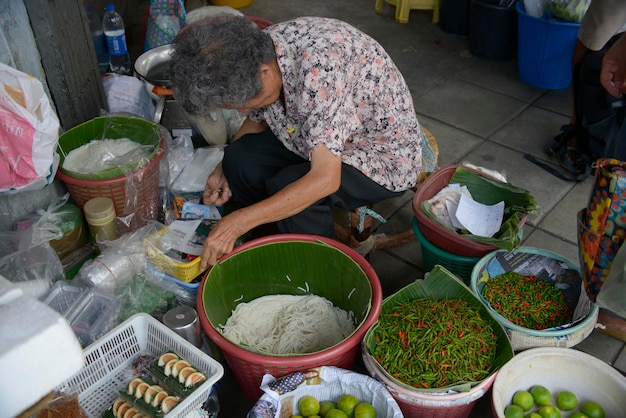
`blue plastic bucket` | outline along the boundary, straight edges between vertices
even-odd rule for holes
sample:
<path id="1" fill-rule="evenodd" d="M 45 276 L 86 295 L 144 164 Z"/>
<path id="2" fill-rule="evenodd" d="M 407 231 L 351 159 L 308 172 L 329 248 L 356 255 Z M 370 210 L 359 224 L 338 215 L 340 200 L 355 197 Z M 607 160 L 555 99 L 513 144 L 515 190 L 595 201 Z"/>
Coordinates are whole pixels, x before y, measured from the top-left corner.
<path id="1" fill-rule="evenodd" d="M 570 86 L 572 82 L 572 60 L 580 23 L 562 22 L 544 18 L 537 18 L 527 14 L 522 2 L 518 2 L 516 6 L 518 14 L 518 72 L 521 80 L 533 86 L 545 89 L 561 89 Z"/>

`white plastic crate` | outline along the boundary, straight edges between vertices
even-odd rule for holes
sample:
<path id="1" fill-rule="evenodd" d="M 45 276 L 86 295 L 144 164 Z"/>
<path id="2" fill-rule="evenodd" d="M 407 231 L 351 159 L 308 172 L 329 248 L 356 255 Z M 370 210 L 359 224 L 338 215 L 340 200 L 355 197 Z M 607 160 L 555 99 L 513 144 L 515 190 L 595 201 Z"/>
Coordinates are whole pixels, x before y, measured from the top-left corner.
<path id="1" fill-rule="evenodd" d="M 207 399 L 215 383 L 223 376 L 224 370 L 222 365 L 148 314 L 139 312 L 84 349 L 85 366 L 79 373 L 62 383 L 57 389 L 67 393 L 77 392 L 79 403 L 90 418 L 100 418 L 103 412 L 108 409 L 128 384 L 133 362 L 142 355 L 159 356 L 168 351 L 174 351 L 207 376 L 207 380 L 167 414 L 167 418 L 187 417 L 196 411 Z"/>

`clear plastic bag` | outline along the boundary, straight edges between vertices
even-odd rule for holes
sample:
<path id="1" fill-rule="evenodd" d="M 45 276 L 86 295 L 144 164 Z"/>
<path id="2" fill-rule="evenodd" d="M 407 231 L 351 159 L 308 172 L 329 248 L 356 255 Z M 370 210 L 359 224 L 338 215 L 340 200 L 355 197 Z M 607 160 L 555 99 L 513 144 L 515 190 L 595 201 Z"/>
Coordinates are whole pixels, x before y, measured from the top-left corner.
<path id="1" fill-rule="evenodd" d="M 626 319 L 626 246 L 622 245 L 617 253 L 608 276 L 602 285 L 596 298 L 596 302 L 600 308 L 604 308 Z"/>
<path id="2" fill-rule="evenodd" d="M 148 50 L 163 45 L 170 44 L 180 29 L 185 25 L 186 17 L 186 12 L 183 0 L 151 0 L 149 10 L 149 12 L 144 50 Z"/>
<path id="3" fill-rule="evenodd" d="M 582 19 L 592 0 L 546 0 L 544 8 L 544 13 L 554 19 L 565 22 L 579 23 Z"/>

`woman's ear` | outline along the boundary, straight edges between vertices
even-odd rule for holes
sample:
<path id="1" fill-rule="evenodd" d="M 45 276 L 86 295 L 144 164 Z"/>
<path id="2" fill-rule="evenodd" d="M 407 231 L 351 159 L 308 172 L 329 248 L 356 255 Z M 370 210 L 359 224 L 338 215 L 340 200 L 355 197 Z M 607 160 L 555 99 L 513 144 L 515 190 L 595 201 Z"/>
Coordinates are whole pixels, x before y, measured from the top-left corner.
<path id="1" fill-rule="evenodd" d="M 267 64 L 261 64 L 260 68 L 261 78 L 264 79 L 272 75 L 272 71 L 271 67 Z"/>

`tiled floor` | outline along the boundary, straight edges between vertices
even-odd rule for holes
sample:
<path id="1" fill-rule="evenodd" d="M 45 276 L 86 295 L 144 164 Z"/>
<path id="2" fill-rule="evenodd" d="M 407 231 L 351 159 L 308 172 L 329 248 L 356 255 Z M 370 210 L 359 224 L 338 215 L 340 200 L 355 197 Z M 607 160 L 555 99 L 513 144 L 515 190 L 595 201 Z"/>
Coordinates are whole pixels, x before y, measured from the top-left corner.
<path id="1" fill-rule="evenodd" d="M 389 52 L 404 75 L 411 89 L 420 121 L 436 138 L 440 149 L 439 166 L 468 162 L 504 173 L 510 182 L 527 189 L 536 197 L 539 205 L 538 215 L 530 216 L 525 226 L 523 244 L 553 251 L 578 263 L 576 231 L 576 212 L 586 206 L 592 183 L 591 179 L 577 184 L 560 180 L 523 158 L 525 152 L 549 160 L 545 150 L 561 125 L 568 122 L 571 104 L 571 91 L 567 89 L 549 91 L 533 87 L 519 80 L 516 59 L 500 62 L 479 59 L 469 52 L 468 39 L 448 34 L 431 22 L 432 11 L 411 11 L 409 24 L 399 24 L 394 19 L 395 7 L 384 3 L 381 15 L 375 13 L 373 0 L 255 0 L 251 6 L 241 9 L 243 13 L 276 22 L 299 16 L 310 15 L 332 17 L 347 21 L 377 39 Z M 385 296 L 423 276 L 419 242 L 413 241 L 395 249 L 374 251 L 370 260 L 382 283 Z M 575 348 L 590 353 L 615 367 L 622 372 L 626 373 L 626 350 L 623 342 L 597 330 Z M 404 196 L 375 208 L 389 220 L 375 232 L 396 232 L 410 228 L 412 217 L 412 191 Z M 219 391 L 223 417 L 244 417 L 251 405 L 239 391 L 228 370 Z M 490 413 L 487 397 L 475 407 L 472 417 L 489 417 Z"/>

